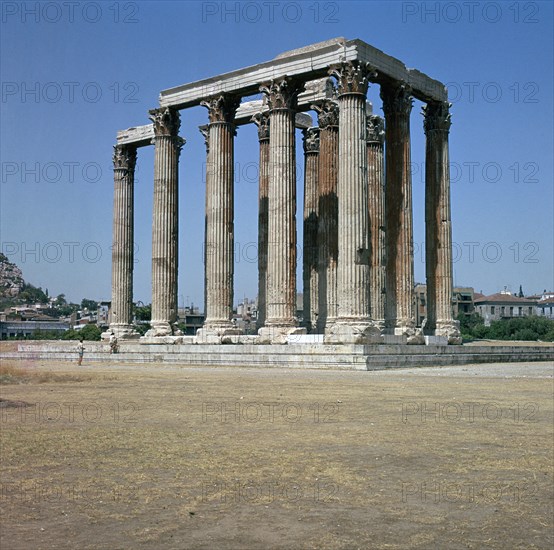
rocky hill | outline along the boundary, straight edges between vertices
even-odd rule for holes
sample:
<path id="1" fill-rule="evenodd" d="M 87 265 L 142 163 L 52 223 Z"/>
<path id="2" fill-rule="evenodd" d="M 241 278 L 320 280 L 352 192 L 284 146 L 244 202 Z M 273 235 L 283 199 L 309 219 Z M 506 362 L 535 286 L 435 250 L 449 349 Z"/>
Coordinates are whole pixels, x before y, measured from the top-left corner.
<path id="1" fill-rule="evenodd" d="M 25 285 L 21 269 L 16 265 L 8 260 L 8 259 L 4 254 L 0 253 L 0 299 L 8 299 L 17 297 L 23 289 Z"/>

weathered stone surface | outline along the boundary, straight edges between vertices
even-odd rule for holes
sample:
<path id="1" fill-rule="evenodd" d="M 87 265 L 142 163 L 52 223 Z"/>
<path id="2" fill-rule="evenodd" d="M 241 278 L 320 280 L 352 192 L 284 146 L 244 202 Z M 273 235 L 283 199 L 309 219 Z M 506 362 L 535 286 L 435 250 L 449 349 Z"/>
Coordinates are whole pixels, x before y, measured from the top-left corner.
<path id="1" fill-rule="evenodd" d="M 136 148 L 151 145 L 154 137 L 154 128 L 152 124 L 133 127 L 123 130 L 117 132 L 117 145 L 132 145 Z"/>
<path id="2" fill-rule="evenodd" d="M 234 256 L 234 141 L 235 127 L 233 123 L 234 115 L 239 104 L 239 98 L 222 94 L 202 102 L 208 109 L 209 122 L 208 129 L 208 154 L 206 168 L 206 221 L 205 250 L 205 273 L 206 317 L 204 326 L 198 333 L 198 339 L 204 343 L 211 343 L 212 337 L 219 338 L 225 334 L 237 332 L 232 323 Z"/>
<path id="3" fill-rule="evenodd" d="M 385 116 L 386 140 L 386 176 L 385 199 L 386 233 L 386 324 L 395 334 L 406 335 L 409 343 L 423 343 L 423 337 L 417 334 L 415 327 L 414 276 L 413 251 L 413 228 L 410 141 L 410 127 L 409 120 L 413 102 L 411 88 L 403 83 L 380 88 Z"/>
<path id="4" fill-rule="evenodd" d="M 153 225 L 152 238 L 152 312 L 151 329 L 147 332 L 146 337 L 169 336 L 179 334 L 178 330 L 174 325 L 177 319 L 177 283 L 178 261 L 178 159 L 184 140 L 177 135 L 180 124 L 179 112 L 162 108 L 150 112 L 154 125 L 155 136 Z"/>
<path id="5" fill-rule="evenodd" d="M 318 231 L 317 235 L 318 249 L 318 307 L 317 332 L 322 333 L 332 326 L 337 317 L 337 298 L 336 273 L 338 257 L 338 206 L 337 193 L 339 108 L 336 99 L 327 99 L 313 105 L 312 108 L 317 112 L 320 131 L 320 150 L 318 160 Z"/>
<path id="6" fill-rule="evenodd" d="M 369 75 L 373 69 L 365 64 L 345 62 L 331 70 L 338 80 L 339 126 L 339 154 L 337 191 L 338 205 L 338 254 L 337 287 L 338 319 L 326 332 L 325 343 L 374 343 L 380 341 L 380 331 L 370 319 L 369 302 L 369 235 L 366 123 L 366 95 Z"/>
<path id="7" fill-rule="evenodd" d="M 160 105 L 182 109 L 199 104 L 205 97 L 223 93 L 239 93 L 244 96 L 257 93 L 259 83 L 281 78 L 285 76 L 296 77 L 304 81 L 327 76 L 328 66 L 347 61 L 357 61 L 369 63 L 375 68 L 376 72 L 372 79 L 379 82 L 390 81 L 403 81 L 412 88 L 414 97 L 426 101 L 430 100 L 447 101 L 447 92 L 445 86 L 437 81 L 416 70 L 406 68 L 403 63 L 358 39 L 352 40 L 337 38 L 308 49 L 293 52 L 270 61 L 162 91 L 160 95 Z"/>
<path id="8" fill-rule="evenodd" d="M 385 261 L 385 203 L 384 170 L 384 123 L 382 118 L 376 115 L 368 115 L 367 120 L 368 187 L 368 201 L 370 236 L 370 310 L 371 318 L 382 332 L 385 327 L 386 270 Z"/>
<path id="9" fill-rule="evenodd" d="M 258 366 L 266 368 L 311 368 L 361 370 L 374 370 L 420 366 L 526 361 L 554 361 L 554 346 L 521 346 L 509 345 L 497 346 L 391 345 L 326 345 L 296 342 L 285 345 L 255 345 L 243 337 L 239 337 L 240 344 L 218 345 L 191 345 L 189 336 L 156 338 L 149 341 L 141 339 L 141 343 L 121 342 L 119 354 L 109 355 L 109 344 L 99 342 L 87 342 L 86 362 L 105 364 L 107 360 L 115 364 L 135 363 L 158 363 L 174 365 L 238 366 Z M 17 352 L 0 352 L 0 359 L 31 360 L 74 361 L 76 356 L 75 342 L 19 343 Z"/>
<path id="10" fill-rule="evenodd" d="M 269 114 L 266 112 L 259 112 L 253 117 L 253 121 L 258 127 L 259 149 L 259 184 L 258 207 L 258 309 L 257 328 L 259 329 L 265 325 L 267 304 L 267 261 L 268 239 L 268 200 L 269 178 Z"/>
<path id="11" fill-rule="evenodd" d="M 136 161 L 136 148 L 131 145 L 116 145 L 114 149 L 113 161 L 114 171 L 113 230 L 112 255 L 112 296 L 110 330 L 119 339 L 138 338 L 138 334 L 132 327 L 133 314 L 132 309 L 133 292 L 134 244 L 134 176 Z M 109 334 L 105 333 L 103 338 L 109 338 Z"/>
<path id="12" fill-rule="evenodd" d="M 448 137 L 451 121 L 448 102 L 442 103 L 429 103 L 423 109 L 426 140 L 426 199 L 425 203 L 426 247 L 427 307 L 427 327 L 437 336 L 443 336 L 452 344 L 461 344 L 459 322 L 453 319 L 453 287 L 452 242 Z"/>
<path id="13" fill-rule="evenodd" d="M 317 251 L 318 211 L 318 174 L 319 170 L 318 159 L 320 143 L 319 128 L 315 127 L 303 131 L 304 159 L 305 157 L 304 170 L 303 253 L 303 312 L 304 320 L 303 325 L 309 333 L 316 328 L 318 315 L 318 256 Z"/>
<path id="14" fill-rule="evenodd" d="M 296 98 L 301 87 L 294 79 L 283 78 L 263 84 L 260 89 L 265 94 L 269 107 L 270 132 L 269 149 L 268 220 L 268 247 L 267 294 L 267 316 L 265 326 L 259 329 L 260 337 L 274 343 L 284 343 L 288 334 L 297 327 L 296 308 L 296 177 L 294 111 L 296 104 Z"/>

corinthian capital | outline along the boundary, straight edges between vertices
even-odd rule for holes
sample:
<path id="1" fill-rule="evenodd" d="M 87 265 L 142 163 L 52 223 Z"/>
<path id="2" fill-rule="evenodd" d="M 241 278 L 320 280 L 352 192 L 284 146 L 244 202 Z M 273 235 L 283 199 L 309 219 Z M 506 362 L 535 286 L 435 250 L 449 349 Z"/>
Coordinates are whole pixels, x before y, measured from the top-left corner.
<path id="1" fill-rule="evenodd" d="M 367 120 L 367 143 L 378 143 L 382 145 L 384 142 L 384 122 L 382 118 L 377 115 L 368 115 Z"/>
<path id="2" fill-rule="evenodd" d="M 269 140 L 270 134 L 270 120 L 269 116 L 267 112 L 259 112 L 252 116 L 251 120 L 257 125 L 258 129 L 258 135 L 259 141 Z"/>
<path id="3" fill-rule="evenodd" d="M 114 145 L 113 162 L 114 170 L 120 169 L 121 170 L 133 171 L 135 167 L 136 163 L 137 153 L 135 147 L 130 147 L 126 145 Z"/>
<path id="4" fill-rule="evenodd" d="M 424 130 L 426 134 L 432 131 L 440 131 L 449 132 L 451 124 L 451 115 L 449 111 L 451 104 L 447 102 L 428 102 L 422 109 L 422 113 L 424 116 Z"/>
<path id="5" fill-rule="evenodd" d="M 295 79 L 286 76 L 263 84 L 260 87 L 260 91 L 265 94 L 268 106 L 270 111 L 276 109 L 282 109 L 295 110 L 297 103 L 297 97 L 302 87 L 301 83 Z"/>
<path id="6" fill-rule="evenodd" d="M 329 127 L 338 127 L 339 121 L 339 107 L 337 101 L 330 99 L 326 99 L 311 106 L 311 109 L 315 110 L 318 114 L 318 123 L 320 128 L 325 129 Z"/>
<path id="7" fill-rule="evenodd" d="M 200 102 L 200 105 L 204 106 L 208 109 L 209 121 L 211 123 L 215 123 L 220 122 L 229 123 L 233 122 L 236 111 L 240 104 L 240 98 L 229 94 L 221 94 L 206 99 Z"/>
<path id="8" fill-rule="evenodd" d="M 338 85 L 338 95 L 351 94 L 362 94 L 366 96 L 370 78 L 374 78 L 377 74 L 373 67 L 369 64 L 365 62 L 355 61 L 348 61 L 330 67 L 329 74 L 337 79 Z"/>
<path id="9" fill-rule="evenodd" d="M 180 116 L 179 111 L 171 109 L 166 107 L 166 108 L 153 109 L 149 111 L 149 118 L 153 121 L 154 133 L 155 137 L 162 136 L 177 136 L 180 126 Z"/>
<path id="10" fill-rule="evenodd" d="M 406 84 L 399 84 L 395 86 L 382 86 L 381 88 L 380 95 L 383 102 L 383 110 L 385 115 L 394 114 L 402 114 L 409 115 L 412 109 L 413 101 L 411 94 L 411 88 Z"/>
<path id="11" fill-rule="evenodd" d="M 304 153 L 319 153 L 320 140 L 319 133 L 320 131 L 318 127 L 311 127 L 313 128 L 302 129 L 303 139 Z"/>

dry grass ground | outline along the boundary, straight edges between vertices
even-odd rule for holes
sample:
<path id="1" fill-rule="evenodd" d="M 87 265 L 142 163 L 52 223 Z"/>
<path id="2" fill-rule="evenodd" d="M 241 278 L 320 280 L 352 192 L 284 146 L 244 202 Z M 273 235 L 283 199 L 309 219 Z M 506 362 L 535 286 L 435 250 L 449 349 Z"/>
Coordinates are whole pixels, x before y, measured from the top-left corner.
<path id="1" fill-rule="evenodd" d="M 186 368 L 159 366 L 123 366 L 3 362 L 0 392 L 2 485 L 0 547 L 4 549 L 81 548 L 308 549 L 553 548 L 553 388 L 552 367 L 545 364 L 490 365 L 379 372 L 291 371 L 274 369 Z"/>

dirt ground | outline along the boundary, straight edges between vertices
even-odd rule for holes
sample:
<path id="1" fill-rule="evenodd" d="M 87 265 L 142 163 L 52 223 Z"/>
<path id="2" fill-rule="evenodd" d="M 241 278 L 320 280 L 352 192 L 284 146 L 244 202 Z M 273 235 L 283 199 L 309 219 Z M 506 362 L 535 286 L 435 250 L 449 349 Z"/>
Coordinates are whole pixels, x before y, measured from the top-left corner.
<path id="1" fill-rule="evenodd" d="M 0 381 L 1 457 L 0 547 L 5 550 L 58 548 L 266 549 L 406 549 L 552 548 L 554 544 L 553 473 L 553 368 L 545 363 L 479 365 L 372 372 L 354 372 L 235 368 L 185 368 L 157 365 L 86 365 L 79 369 L 75 364 L 2 362 Z"/>

